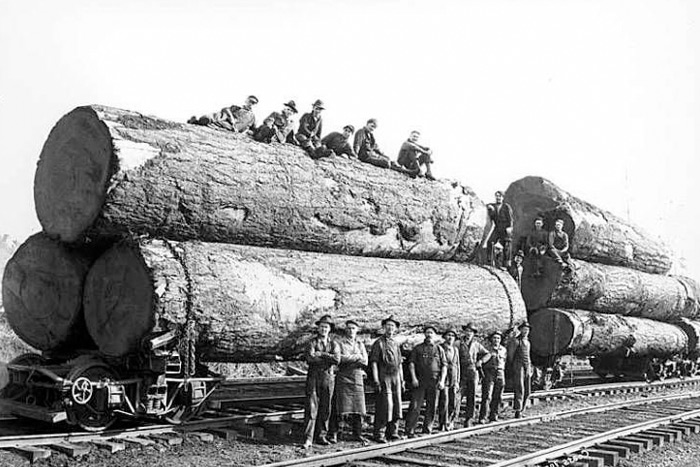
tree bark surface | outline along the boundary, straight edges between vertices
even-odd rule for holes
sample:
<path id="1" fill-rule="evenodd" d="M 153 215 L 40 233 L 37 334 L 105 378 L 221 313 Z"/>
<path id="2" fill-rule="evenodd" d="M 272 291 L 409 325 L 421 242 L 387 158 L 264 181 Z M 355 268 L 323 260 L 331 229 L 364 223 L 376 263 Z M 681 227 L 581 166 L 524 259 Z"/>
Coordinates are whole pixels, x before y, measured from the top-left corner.
<path id="1" fill-rule="evenodd" d="M 82 302 L 83 285 L 90 265 L 90 255 L 51 239 L 42 232 L 32 236 L 24 242 L 6 264 L 2 285 L 3 304 L 8 322 L 16 334 L 25 342 L 36 349 L 45 351 L 58 350 L 64 348 L 78 348 L 89 347 L 91 343 L 83 321 Z"/>
<path id="2" fill-rule="evenodd" d="M 688 351 L 689 338 L 679 326 L 647 319 L 597 313 L 589 311 L 548 308 L 540 310 L 530 316 L 532 352 L 543 357 L 550 357 L 571 353 L 578 356 L 596 356 L 620 353 L 626 348 L 631 348 L 633 355 L 645 357 L 665 357 Z"/>
<path id="3" fill-rule="evenodd" d="M 130 111 L 98 106 L 79 107 L 62 118 L 51 131 L 42 151 L 35 178 L 34 192 L 37 215 L 46 232 L 68 242 L 78 241 L 86 235 L 101 237 L 135 233 L 182 241 L 193 240 L 254 245 L 368 256 L 464 261 L 472 258 L 486 219 L 485 207 L 472 190 L 453 182 L 433 182 L 339 157 L 312 160 L 299 148 L 288 145 L 258 143 L 243 135 L 149 117 Z"/>
<path id="4" fill-rule="evenodd" d="M 563 274 L 559 264 L 548 258 L 543 259 L 544 273 L 541 277 L 534 277 L 535 267 L 533 259 L 527 258 L 524 263 L 522 286 L 523 297 L 528 310 L 532 311 L 546 307 L 579 309 L 653 319 L 666 322 L 674 322 L 682 318 L 697 319 L 700 315 L 700 285 L 692 279 L 681 276 L 670 276 L 646 273 L 633 269 L 594 263 L 578 260 L 574 261 L 574 270 L 570 273 Z"/>
<path id="5" fill-rule="evenodd" d="M 671 251 L 661 240 L 656 239 L 638 227 L 610 213 L 572 195 L 542 177 L 528 176 L 511 184 L 505 194 L 505 199 L 513 208 L 515 218 L 514 236 L 516 240 L 527 235 L 532 228 L 536 217 L 541 214 L 545 219 L 545 230 L 554 230 L 554 221 L 560 217 L 565 221 L 564 228 L 570 238 L 570 254 L 575 258 L 593 262 L 627 267 L 650 273 L 667 273 L 672 266 Z"/>
<path id="6" fill-rule="evenodd" d="M 445 262 L 383 259 L 211 243 L 145 240 L 135 244 L 118 244 L 98 259 L 89 272 L 85 289 L 86 322 L 90 333 L 103 353 L 117 357 L 134 351 L 142 340 L 153 332 L 182 329 L 188 321 L 195 324 L 197 349 L 203 361 L 248 362 L 298 358 L 302 344 L 313 331 L 315 320 L 329 312 L 339 325 L 349 318 L 357 319 L 365 335 L 377 331 L 383 318 L 393 314 L 400 321 L 403 333 L 419 333 L 425 323 L 435 323 L 441 330 L 450 325 L 461 326 L 471 321 L 485 333 L 495 330 L 504 330 L 526 319 L 525 307 L 516 284 L 506 272 L 475 265 Z"/>

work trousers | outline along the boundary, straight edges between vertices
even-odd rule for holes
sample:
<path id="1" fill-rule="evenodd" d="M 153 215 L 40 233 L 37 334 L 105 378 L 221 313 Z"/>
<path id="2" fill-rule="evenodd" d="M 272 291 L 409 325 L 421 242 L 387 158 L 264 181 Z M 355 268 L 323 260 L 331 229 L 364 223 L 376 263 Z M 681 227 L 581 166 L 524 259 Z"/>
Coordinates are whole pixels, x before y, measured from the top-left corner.
<path id="1" fill-rule="evenodd" d="M 423 433 L 431 433 L 437 407 L 438 399 L 437 379 L 429 379 L 424 382 L 421 382 L 418 387 L 413 389 L 412 393 L 412 397 L 406 421 L 406 434 L 414 433 L 423 404 L 426 403 L 426 407 L 423 425 Z"/>
<path id="2" fill-rule="evenodd" d="M 524 410 L 531 392 L 531 370 L 529 365 L 515 365 L 513 369 L 513 378 L 514 398 L 513 407 L 514 411 L 522 411 Z"/>
<path id="3" fill-rule="evenodd" d="M 309 441 L 314 439 L 314 437 L 326 436 L 329 429 L 329 423 L 331 411 L 332 396 L 334 392 L 335 378 L 331 372 L 327 371 L 315 371 L 308 374 L 306 382 L 305 426 L 305 439 Z"/>
<path id="4" fill-rule="evenodd" d="M 380 385 L 375 408 L 374 428 L 373 429 L 376 438 L 385 434 L 389 438 L 398 433 L 398 422 L 401 418 L 402 406 L 402 393 L 401 380 L 398 372 L 394 374 L 380 374 Z"/>
<path id="5" fill-rule="evenodd" d="M 569 263 L 571 257 L 568 251 L 563 253 L 558 250 L 554 248 L 550 248 L 548 252 L 550 256 L 554 258 L 556 262 L 560 264 L 560 265 L 564 265 Z"/>
<path id="6" fill-rule="evenodd" d="M 503 267 L 507 268 L 510 267 L 512 258 L 512 250 L 511 246 L 512 240 L 512 236 L 508 234 L 505 230 L 500 230 L 496 229 L 487 243 L 489 259 L 492 264 L 497 267 Z M 503 246 L 503 250 L 501 254 L 501 258 L 498 259 L 493 247 L 498 242 Z"/>
<path id="7" fill-rule="evenodd" d="M 446 387 L 439 393 L 438 412 L 439 426 L 442 428 L 452 428 L 459 413 L 459 407 L 461 399 L 461 395 L 460 388 L 455 385 L 453 386 Z"/>
<path id="8" fill-rule="evenodd" d="M 461 390 L 461 397 L 466 397 L 465 423 L 474 417 L 475 409 L 476 388 L 478 383 L 478 374 L 475 367 L 462 368 L 460 388 Z"/>
<path id="9" fill-rule="evenodd" d="M 488 414 L 488 419 L 492 421 L 497 420 L 503 392 L 505 384 L 504 370 L 485 369 L 482 384 L 482 391 L 480 413 L 479 420 L 485 420 Z"/>
<path id="10" fill-rule="evenodd" d="M 383 168 L 389 168 L 391 164 L 387 157 L 373 151 L 369 152 L 361 153 L 360 157 L 359 157 L 361 161 L 376 166 Z"/>

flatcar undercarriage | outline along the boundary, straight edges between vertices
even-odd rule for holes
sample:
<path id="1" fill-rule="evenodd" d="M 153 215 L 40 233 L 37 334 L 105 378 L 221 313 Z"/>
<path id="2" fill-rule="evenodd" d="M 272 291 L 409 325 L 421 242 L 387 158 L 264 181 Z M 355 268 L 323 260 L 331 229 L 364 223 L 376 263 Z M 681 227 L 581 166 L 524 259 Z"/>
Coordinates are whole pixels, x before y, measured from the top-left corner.
<path id="1" fill-rule="evenodd" d="M 143 419 L 178 424 L 194 416 L 204 405 L 208 397 L 223 379 L 209 372 L 206 367 L 199 365 L 184 365 L 179 352 L 164 346 L 142 354 L 116 360 L 88 352 L 73 358 L 27 354 L 18 357 L 8 364 L 7 368 L 9 380 L 1 395 L 0 406 L 14 415 L 55 423 L 64 421 L 90 431 L 102 431 L 119 419 Z M 158 341 L 165 343 L 174 340 L 172 335 Z"/>

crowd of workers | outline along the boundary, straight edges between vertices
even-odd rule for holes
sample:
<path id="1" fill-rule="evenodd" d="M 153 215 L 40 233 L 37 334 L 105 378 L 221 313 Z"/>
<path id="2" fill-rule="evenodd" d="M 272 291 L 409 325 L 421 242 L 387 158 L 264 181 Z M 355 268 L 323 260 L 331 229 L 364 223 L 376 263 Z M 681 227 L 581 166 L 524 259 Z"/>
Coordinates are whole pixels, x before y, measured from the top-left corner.
<path id="1" fill-rule="evenodd" d="M 437 343 L 438 329 L 431 324 L 424 327 L 424 341 L 411 350 L 406 368 L 403 363 L 401 347 L 395 337 L 401 324 L 391 316 L 381 321 L 383 334 L 375 340 L 368 355 L 363 342 L 358 338 L 359 324 L 354 320 L 347 320 L 342 334 L 334 335 L 335 327 L 329 314 L 316 321 L 317 334 L 308 344 L 305 355 L 308 366 L 306 393 L 304 447 L 309 449 L 314 441 L 322 445 L 334 444 L 346 427 L 350 433 L 350 439 L 367 443 L 361 432 L 366 413 L 364 376 L 365 368 L 376 395 L 373 437 L 379 443 L 415 436 L 421 410 L 425 407 L 421 433 L 432 433 L 437 416 L 437 430 L 448 431 L 454 429 L 459 419 L 462 400 L 466 397 L 466 411 L 463 416 L 463 426 L 498 420 L 507 369 L 513 381 L 515 417 L 521 417 L 530 393 L 532 368 L 530 357 L 529 326 L 526 322 L 519 326 L 519 333 L 509 329 L 505 348 L 500 331 L 491 333 L 485 347 L 476 338 L 478 331 L 471 323 L 462 327 L 462 336 L 454 327 L 444 330 L 442 343 Z M 407 385 L 411 387 L 411 401 L 406 415 L 403 436 L 399 430 L 399 421 L 403 418 L 402 397 Z M 478 418 L 475 418 L 475 398 L 479 377 L 481 381 L 481 403 Z"/>
<path id="2" fill-rule="evenodd" d="M 378 167 L 392 169 L 412 177 L 424 177 L 430 180 L 434 180 L 431 170 L 432 158 L 432 150 L 418 143 L 420 132 L 415 130 L 410 132 L 408 139 L 402 144 L 396 161 L 392 161 L 379 147 L 374 136 L 374 131 L 377 127 L 377 120 L 371 117 L 363 127 L 355 132 L 355 128 L 352 124 L 345 125 L 341 131 L 332 132 L 322 137 L 322 113 L 325 104 L 320 100 L 315 101 L 310 112 L 303 114 L 297 128 L 293 116 L 298 113 L 295 101 L 291 100 L 283 105 L 281 110 L 273 112 L 257 127 L 253 108 L 258 102 L 257 96 L 250 95 L 243 104 L 226 107 L 217 112 L 189 119 L 188 123 L 250 135 L 257 142 L 290 144 L 302 147 L 314 160 L 335 155 L 355 159 Z M 348 139 L 355 133 L 352 146 Z M 425 167 L 424 173 L 420 167 Z"/>

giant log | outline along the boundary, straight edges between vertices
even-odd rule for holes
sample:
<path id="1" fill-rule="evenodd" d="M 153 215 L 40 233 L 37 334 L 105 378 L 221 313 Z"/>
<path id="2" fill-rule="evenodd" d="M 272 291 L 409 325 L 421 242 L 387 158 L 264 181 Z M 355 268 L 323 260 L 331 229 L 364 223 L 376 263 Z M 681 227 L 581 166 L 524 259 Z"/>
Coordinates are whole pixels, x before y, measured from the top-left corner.
<path id="1" fill-rule="evenodd" d="M 225 362 L 250 362 L 298 358 L 301 344 L 310 336 L 314 323 L 322 314 L 329 313 L 341 324 L 348 318 L 357 319 L 365 335 L 377 331 L 383 318 L 392 314 L 402 322 L 401 329 L 406 333 L 418 333 L 426 322 L 434 323 L 441 328 L 473 322 L 485 333 L 495 330 L 504 330 L 526 319 L 525 307 L 516 284 L 506 272 L 464 263 L 384 259 L 212 243 L 142 240 L 136 243 L 121 243 L 113 247 L 96 260 L 86 279 L 84 299 L 86 325 L 99 348 L 105 355 L 120 356 L 138 349 L 143 339 L 164 331 L 182 332 L 191 323 L 191 338 L 203 360 Z"/>
<path id="2" fill-rule="evenodd" d="M 587 261 L 627 267 L 650 273 L 666 273 L 670 270 L 672 262 L 670 250 L 664 243 L 648 234 L 638 227 L 610 213 L 572 195 L 542 177 L 528 176 L 511 184 L 506 192 L 505 199 L 513 208 L 515 220 L 514 229 L 515 240 L 525 237 L 532 228 L 536 217 L 541 214 L 545 219 L 545 229 L 554 230 L 554 222 L 558 217 L 564 220 L 564 230 L 569 235 L 572 257 Z"/>
<path id="3" fill-rule="evenodd" d="M 288 145 L 258 143 L 243 135 L 148 117 L 134 112 L 99 106 L 79 107 L 61 118 L 45 141 L 36 172 L 34 190 L 37 215 L 45 231 L 69 243 L 86 237 L 112 237 L 127 233 L 146 234 L 162 238 L 244 244 L 368 256 L 465 261 L 472 256 L 485 222 L 485 207 L 472 190 L 455 182 L 432 182 L 340 157 L 312 160 L 300 148 Z"/>
<path id="4" fill-rule="evenodd" d="M 83 285 L 90 265 L 91 254 L 54 240 L 41 232 L 32 236 L 24 242 L 6 264 L 2 284 L 3 304 L 8 322 L 13 330 L 24 342 L 37 349 L 46 351 L 55 350 L 90 347 L 91 343 L 83 321 L 82 306 Z"/>
<path id="5" fill-rule="evenodd" d="M 626 349 L 630 349 L 632 355 L 640 357 L 666 357 L 687 352 L 689 345 L 688 335 L 678 326 L 647 319 L 608 314 L 603 314 L 589 311 L 548 308 L 540 310 L 530 316 L 532 352 L 544 358 L 570 353 L 579 356 L 597 356 L 624 353 Z"/>
<path id="6" fill-rule="evenodd" d="M 576 260 L 572 272 L 564 274 L 556 262 L 548 258 L 543 259 L 544 272 L 543 276 L 534 276 L 535 265 L 531 258 L 527 258 L 524 264 L 522 287 L 523 297 L 528 311 L 546 307 L 579 309 L 653 319 L 659 321 L 674 322 L 682 318 L 694 319 L 700 317 L 700 285 L 693 279 L 681 276 L 671 276 L 645 273 L 637 270 Z"/>

